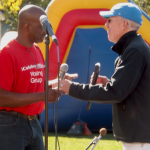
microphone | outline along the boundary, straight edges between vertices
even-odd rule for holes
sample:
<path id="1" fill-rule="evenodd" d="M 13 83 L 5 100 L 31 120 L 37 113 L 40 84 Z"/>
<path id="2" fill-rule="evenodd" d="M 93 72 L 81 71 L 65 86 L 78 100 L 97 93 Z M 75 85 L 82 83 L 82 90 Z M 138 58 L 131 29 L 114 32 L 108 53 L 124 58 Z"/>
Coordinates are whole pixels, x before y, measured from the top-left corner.
<path id="1" fill-rule="evenodd" d="M 95 66 L 94 74 L 93 78 L 92 85 L 95 85 L 97 81 L 98 76 L 100 71 L 100 63 L 96 63 Z M 91 102 L 88 102 L 87 106 L 87 110 L 90 110 L 91 104 Z"/>
<path id="2" fill-rule="evenodd" d="M 65 63 L 63 63 L 60 68 L 61 72 L 60 71 L 59 77 L 60 79 L 64 79 L 65 73 L 66 73 L 68 69 L 68 65 Z"/>
<path id="3" fill-rule="evenodd" d="M 104 136 L 108 133 L 107 132 L 106 128 L 102 128 L 99 130 L 100 136 Z"/>
<path id="4" fill-rule="evenodd" d="M 55 44 L 58 45 L 58 42 L 56 37 L 54 33 L 51 25 L 46 15 L 41 15 L 39 21 L 40 19 L 41 24 L 43 27 L 46 33 L 50 36 L 51 36 L 52 39 Z"/>
<path id="5" fill-rule="evenodd" d="M 100 135 L 98 137 L 94 137 L 94 139 L 93 140 L 85 150 L 88 150 L 91 145 L 93 144 L 92 148 L 90 149 L 93 150 L 94 149 L 98 142 L 102 137 L 106 135 L 107 131 L 106 128 L 101 128 L 99 131 Z"/>

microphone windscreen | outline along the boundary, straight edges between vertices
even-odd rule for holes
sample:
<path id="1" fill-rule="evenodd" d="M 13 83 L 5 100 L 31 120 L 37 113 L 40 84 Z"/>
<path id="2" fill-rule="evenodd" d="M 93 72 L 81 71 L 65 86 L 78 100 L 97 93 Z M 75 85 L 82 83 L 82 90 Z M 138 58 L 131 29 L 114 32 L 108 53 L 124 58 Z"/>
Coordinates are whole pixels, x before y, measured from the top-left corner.
<path id="1" fill-rule="evenodd" d="M 60 68 L 61 71 L 66 72 L 67 72 L 68 68 L 68 65 L 65 63 L 63 63 Z"/>
<path id="2" fill-rule="evenodd" d="M 41 24 L 43 21 L 48 20 L 47 16 L 46 15 L 42 15 L 41 14 L 40 19 Z"/>
<path id="3" fill-rule="evenodd" d="M 101 128 L 99 132 L 102 136 L 105 136 L 107 132 L 106 128 Z"/>
<path id="4" fill-rule="evenodd" d="M 97 63 L 94 65 L 100 67 L 100 63 Z"/>

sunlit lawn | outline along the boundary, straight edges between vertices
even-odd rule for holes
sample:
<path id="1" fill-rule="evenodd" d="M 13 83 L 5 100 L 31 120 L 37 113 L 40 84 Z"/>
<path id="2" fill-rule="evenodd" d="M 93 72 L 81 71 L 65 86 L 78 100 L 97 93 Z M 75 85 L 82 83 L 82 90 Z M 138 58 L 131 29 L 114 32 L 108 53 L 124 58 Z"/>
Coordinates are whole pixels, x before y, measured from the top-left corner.
<path id="1" fill-rule="evenodd" d="M 95 136 L 99 136 L 99 135 L 94 133 L 93 135 L 89 136 L 69 136 L 65 134 L 58 134 L 58 138 L 60 147 L 60 150 L 85 150 L 92 141 Z M 122 150 L 122 146 L 121 142 L 117 142 L 114 138 L 112 133 L 108 133 L 100 140 L 94 149 L 95 150 Z M 55 142 L 55 134 L 53 133 L 49 133 L 48 142 L 48 150 L 54 150 L 56 149 Z M 57 145 L 57 150 L 59 150 L 59 148 Z M 91 146 L 88 150 L 89 150 L 93 147 Z M 45 141 L 44 137 L 43 135 L 44 143 Z"/>

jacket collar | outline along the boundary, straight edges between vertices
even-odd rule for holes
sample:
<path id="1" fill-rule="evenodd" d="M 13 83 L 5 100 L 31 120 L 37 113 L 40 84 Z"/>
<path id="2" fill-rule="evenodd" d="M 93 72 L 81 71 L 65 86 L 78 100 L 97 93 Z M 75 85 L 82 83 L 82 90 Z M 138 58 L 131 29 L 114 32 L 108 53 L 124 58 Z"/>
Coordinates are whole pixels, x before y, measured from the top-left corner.
<path id="1" fill-rule="evenodd" d="M 136 31 L 131 31 L 123 35 L 115 45 L 111 47 L 112 50 L 120 55 L 122 54 L 126 46 L 130 43 L 133 38 L 137 36 L 137 35 Z"/>

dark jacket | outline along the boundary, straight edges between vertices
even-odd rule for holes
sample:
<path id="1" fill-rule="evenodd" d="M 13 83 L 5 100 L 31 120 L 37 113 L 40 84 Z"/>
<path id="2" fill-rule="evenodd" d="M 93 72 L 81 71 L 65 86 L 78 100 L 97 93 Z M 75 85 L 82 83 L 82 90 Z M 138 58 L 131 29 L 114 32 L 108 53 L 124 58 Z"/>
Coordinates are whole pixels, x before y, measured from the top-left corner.
<path id="1" fill-rule="evenodd" d="M 149 133 L 150 125 L 150 51 L 149 47 L 145 42 L 141 36 L 142 35 L 137 35 L 135 31 L 124 34 L 119 41 L 114 45 L 112 49 L 120 55 L 115 62 L 115 71 L 110 80 L 105 87 L 100 84 L 96 85 L 81 84 L 77 83 L 72 83 L 70 88 L 69 95 L 76 98 L 83 100 L 94 102 L 103 103 L 103 104 L 112 103 L 113 105 L 113 130 L 115 138 L 122 141 L 129 142 L 141 142 L 146 143 L 144 142 L 150 143 L 150 131 Z"/>

